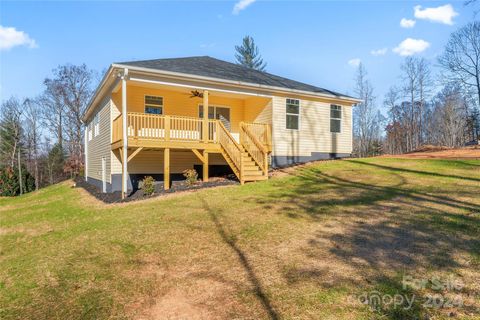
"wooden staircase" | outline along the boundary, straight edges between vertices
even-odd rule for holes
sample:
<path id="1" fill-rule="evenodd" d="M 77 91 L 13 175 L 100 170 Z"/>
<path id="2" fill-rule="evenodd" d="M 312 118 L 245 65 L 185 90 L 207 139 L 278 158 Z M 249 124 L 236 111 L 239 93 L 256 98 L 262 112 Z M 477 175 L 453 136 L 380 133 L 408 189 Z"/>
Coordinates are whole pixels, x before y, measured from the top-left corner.
<path id="1" fill-rule="evenodd" d="M 222 154 L 229 165 L 239 180 L 242 185 L 246 182 L 265 180 L 268 180 L 268 164 L 267 159 L 268 151 L 254 135 L 245 127 L 241 125 L 240 140 L 240 144 L 235 141 L 235 140 L 221 122 L 219 122 L 220 127 L 217 133 L 219 136 L 219 142 L 222 148 Z"/>
<path id="2" fill-rule="evenodd" d="M 247 151 L 244 151 L 244 153 L 242 153 L 243 161 L 243 178 L 246 182 L 250 181 L 267 180 L 268 178 L 268 171 L 265 175 L 261 167 L 258 165 Z"/>

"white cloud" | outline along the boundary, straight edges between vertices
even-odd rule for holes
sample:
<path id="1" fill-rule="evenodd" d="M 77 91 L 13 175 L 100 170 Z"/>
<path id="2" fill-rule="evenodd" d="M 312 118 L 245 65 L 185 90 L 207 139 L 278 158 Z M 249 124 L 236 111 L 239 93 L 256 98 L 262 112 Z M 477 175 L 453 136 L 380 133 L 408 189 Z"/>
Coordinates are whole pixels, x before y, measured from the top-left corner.
<path id="1" fill-rule="evenodd" d="M 357 58 L 355 58 L 350 60 L 349 59 L 348 64 L 353 67 L 358 67 L 360 65 L 361 61 L 361 59 Z"/>
<path id="2" fill-rule="evenodd" d="M 430 43 L 426 41 L 421 39 L 416 39 L 408 38 L 403 41 L 395 48 L 392 51 L 402 56 L 410 56 L 415 54 L 420 53 L 427 49 L 430 45 Z"/>
<path id="3" fill-rule="evenodd" d="M 404 28 L 413 28 L 415 26 L 416 22 L 416 21 L 412 19 L 412 20 L 404 18 L 402 18 L 400 22 L 400 26 Z"/>
<path id="4" fill-rule="evenodd" d="M 8 50 L 16 46 L 26 46 L 30 48 L 36 48 L 37 46 L 35 40 L 30 38 L 29 35 L 22 31 L 18 31 L 13 27 L 4 27 L 0 25 L 0 50 Z"/>
<path id="5" fill-rule="evenodd" d="M 418 5 L 414 7 L 414 16 L 418 19 L 423 19 L 428 20 L 433 22 L 437 22 L 449 25 L 453 25 L 453 18 L 458 15 L 458 14 L 450 4 L 445 5 L 434 8 L 428 8 L 422 9 L 422 6 Z"/>
<path id="6" fill-rule="evenodd" d="M 381 48 L 383 49 L 372 50 L 371 53 L 372 55 L 377 56 L 385 55 L 387 53 L 388 49 L 389 48 Z"/>
<path id="7" fill-rule="evenodd" d="M 257 0 L 240 0 L 236 3 L 235 4 L 232 13 L 236 15 L 240 13 L 240 11 L 244 10 L 245 9 L 250 5 L 256 1 Z"/>

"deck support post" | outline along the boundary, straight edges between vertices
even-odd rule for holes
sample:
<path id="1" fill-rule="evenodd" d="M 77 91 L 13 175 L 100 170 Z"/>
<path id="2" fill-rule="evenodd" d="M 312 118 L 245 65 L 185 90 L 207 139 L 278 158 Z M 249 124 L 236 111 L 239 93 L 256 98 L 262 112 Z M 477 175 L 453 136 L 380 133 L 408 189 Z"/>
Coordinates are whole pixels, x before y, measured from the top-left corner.
<path id="1" fill-rule="evenodd" d="M 122 153 L 123 151 L 122 160 L 122 199 L 124 199 L 127 192 L 128 186 L 128 160 L 127 162 L 128 156 L 128 143 L 127 120 L 127 84 L 128 70 L 126 67 L 121 78 L 122 80 L 122 120 L 123 144 Z"/>
<path id="2" fill-rule="evenodd" d="M 209 101 L 209 94 L 208 90 L 204 90 L 203 93 L 203 131 L 203 140 L 206 144 L 208 142 L 209 134 L 208 125 Z"/>
<path id="3" fill-rule="evenodd" d="M 167 148 L 165 149 L 164 150 L 164 190 L 169 190 L 170 186 L 170 150 L 171 149 Z"/>
<path id="4" fill-rule="evenodd" d="M 203 182 L 208 182 L 209 176 L 209 154 L 205 149 L 203 152 L 204 163 L 203 161 Z"/>

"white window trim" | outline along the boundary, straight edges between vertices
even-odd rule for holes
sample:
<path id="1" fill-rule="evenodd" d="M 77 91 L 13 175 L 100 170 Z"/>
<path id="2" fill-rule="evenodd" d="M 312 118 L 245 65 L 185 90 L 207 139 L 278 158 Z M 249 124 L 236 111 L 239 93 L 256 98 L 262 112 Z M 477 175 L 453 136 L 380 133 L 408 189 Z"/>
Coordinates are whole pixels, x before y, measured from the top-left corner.
<path id="1" fill-rule="evenodd" d="M 164 96 L 157 95 L 151 94 L 144 94 L 144 100 L 143 98 L 144 106 L 144 113 L 147 114 L 146 111 L 147 104 L 146 102 L 146 98 L 147 96 L 159 98 L 162 98 L 162 106 L 161 104 L 162 113 L 158 115 L 165 115 L 165 100 Z M 161 106 L 149 105 L 151 107 L 159 107 Z M 154 113 L 153 115 L 155 115 Z"/>
<path id="2" fill-rule="evenodd" d="M 344 131 L 342 130 L 343 124 L 343 115 L 344 107 L 340 105 L 332 104 L 330 104 L 329 109 L 330 120 L 335 120 L 339 120 L 340 122 L 340 131 L 338 132 L 332 132 L 331 129 L 332 131 L 331 125 L 331 121 L 330 122 L 329 126 L 330 126 L 329 130 L 331 134 L 340 134 Z M 331 115 L 331 107 L 333 106 L 339 106 L 341 114 L 340 113 L 340 118 L 333 118 Z"/>
<path id="3" fill-rule="evenodd" d="M 300 131 L 301 129 L 301 99 L 293 98 L 285 98 L 285 103 L 284 107 L 285 113 L 285 130 L 294 131 Z M 299 106 L 299 110 L 298 114 L 288 113 L 287 110 L 287 101 L 288 99 L 293 100 L 297 100 L 299 101 L 298 108 Z M 298 116 L 298 129 L 287 128 L 287 120 L 286 122 L 287 115 L 293 115 Z"/>

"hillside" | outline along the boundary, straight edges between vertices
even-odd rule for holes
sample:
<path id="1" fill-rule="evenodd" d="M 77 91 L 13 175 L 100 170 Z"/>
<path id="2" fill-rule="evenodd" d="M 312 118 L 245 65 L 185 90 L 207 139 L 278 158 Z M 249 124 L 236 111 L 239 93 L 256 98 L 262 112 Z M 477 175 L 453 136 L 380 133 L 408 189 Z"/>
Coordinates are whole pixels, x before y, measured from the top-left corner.
<path id="1" fill-rule="evenodd" d="M 394 158 L 399 158 L 422 159 L 475 159 L 480 160 L 480 145 L 461 148 L 451 148 L 434 146 L 426 145 L 413 152 L 405 154 L 399 155 L 385 155 L 381 157 Z"/>

